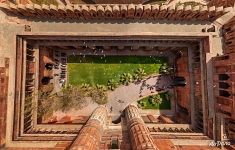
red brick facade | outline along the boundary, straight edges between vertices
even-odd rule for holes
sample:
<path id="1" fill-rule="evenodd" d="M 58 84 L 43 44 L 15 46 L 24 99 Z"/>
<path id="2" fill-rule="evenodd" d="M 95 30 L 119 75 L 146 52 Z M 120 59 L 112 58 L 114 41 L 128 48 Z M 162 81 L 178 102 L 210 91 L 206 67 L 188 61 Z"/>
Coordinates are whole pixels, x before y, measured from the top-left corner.
<path id="1" fill-rule="evenodd" d="M 43 47 L 41 47 L 39 53 L 39 74 L 40 72 L 39 79 L 39 89 L 43 86 L 42 81 L 43 78 L 46 77 L 51 79 L 52 77 L 53 79 L 53 70 L 47 70 L 45 67 L 45 66 L 47 63 L 54 64 L 52 57 L 53 59 L 53 52 L 50 50 Z"/>
<path id="2" fill-rule="evenodd" d="M 224 55 L 213 58 L 214 70 L 214 89 L 216 101 L 215 107 L 217 112 L 224 115 L 226 119 L 227 125 L 225 125 L 225 130 L 230 138 L 234 140 L 235 140 L 235 129 L 234 131 L 235 123 L 235 95 L 234 97 L 235 91 L 235 63 L 234 65 L 235 59 L 235 19 L 234 17 L 231 21 L 223 26 L 224 48 Z"/>
<path id="3" fill-rule="evenodd" d="M 94 112 L 86 124 L 81 130 L 77 137 L 73 143 L 70 149 L 73 150 L 99 150 L 100 146 L 101 137 L 103 133 L 104 127 L 107 121 L 107 112 L 105 107 L 98 107 Z"/>
<path id="4" fill-rule="evenodd" d="M 155 150 L 156 148 L 153 139 L 150 135 L 150 133 L 140 115 L 138 111 L 138 108 L 132 105 L 129 105 L 126 109 L 125 111 L 126 119 L 128 126 L 129 133 L 131 144 L 133 150 L 147 150 L 147 149 L 151 150 Z"/>
<path id="5" fill-rule="evenodd" d="M 176 97 L 178 106 L 188 111 L 184 114 L 179 114 L 179 116 L 183 117 L 187 117 L 183 119 L 186 119 L 188 123 L 190 119 L 190 84 L 188 84 L 184 87 L 176 87 L 175 89 L 177 97 L 176 95 Z M 183 51 L 183 52 L 182 56 L 178 59 L 177 58 L 176 65 L 177 67 L 176 76 L 183 76 L 186 80 L 187 83 L 190 83 L 189 78 L 188 58 L 188 54 L 187 51 Z M 181 113 L 183 112 L 178 112 Z"/>
<path id="6" fill-rule="evenodd" d="M 101 124 L 96 120 L 90 120 L 83 128 L 80 132 L 78 136 L 71 147 L 71 150 L 75 150 L 79 149 L 84 150 L 99 150 L 100 144 L 100 142 L 102 130 Z"/>

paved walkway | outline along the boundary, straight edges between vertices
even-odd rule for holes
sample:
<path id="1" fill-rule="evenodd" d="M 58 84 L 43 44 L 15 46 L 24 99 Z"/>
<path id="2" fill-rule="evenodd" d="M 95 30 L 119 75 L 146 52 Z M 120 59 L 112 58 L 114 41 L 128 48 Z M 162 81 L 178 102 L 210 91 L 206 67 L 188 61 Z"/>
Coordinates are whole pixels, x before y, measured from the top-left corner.
<path id="1" fill-rule="evenodd" d="M 109 91 L 108 94 L 108 100 L 107 107 L 110 108 L 112 107 L 112 110 L 111 114 L 114 115 L 119 115 L 122 110 L 126 108 L 125 107 L 132 103 L 137 101 L 142 98 L 147 96 L 157 94 L 159 89 L 165 89 L 162 91 L 166 91 L 168 89 L 166 89 L 171 83 L 171 81 L 170 76 L 160 76 L 156 75 L 148 78 L 138 83 L 131 83 L 131 84 L 127 86 L 121 85 L 123 86 L 120 86 L 113 91 Z"/>
<path id="2" fill-rule="evenodd" d="M 57 116 L 58 121 L 59 120 L 65 116 L 67 115 L 70 116 L 74 117 L 79 116 L 90 116 L 95 109 L 96 108 L 100 105 L 97 104 L 92 102 L 90 102 L 89 105 L 79 110 L 72 109 L 67 112 L 57 111 L 53 113 L 53 116 Z"/>

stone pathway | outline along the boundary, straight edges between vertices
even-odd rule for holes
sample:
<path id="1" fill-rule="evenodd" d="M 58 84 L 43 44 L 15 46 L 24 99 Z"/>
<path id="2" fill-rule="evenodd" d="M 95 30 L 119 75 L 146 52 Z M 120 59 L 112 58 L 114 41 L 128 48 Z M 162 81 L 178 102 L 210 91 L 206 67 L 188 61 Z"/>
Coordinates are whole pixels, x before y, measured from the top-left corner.
<path id="1" fill-rule="evenodd" d="M 111 114 L 114 115 L 119 115 L 122 110 L 124 110 L 126 106 L 141 99 L 150 95 L 152 95 L 168 90 L 167 87 L 170 86 L 171 82 L 171 80 L 170 76 L 160 76 L 156 75 L 148 78 L 138 83 L 132 83 L 127 86 L 121 85 L 123 86 L 120 86 L 113 91 L 108 92 L 108 102 L 106 106 L 109 108 L 112 108 L 112 110 Z M 158 91 L 160 87 L 161 91 Z"/>

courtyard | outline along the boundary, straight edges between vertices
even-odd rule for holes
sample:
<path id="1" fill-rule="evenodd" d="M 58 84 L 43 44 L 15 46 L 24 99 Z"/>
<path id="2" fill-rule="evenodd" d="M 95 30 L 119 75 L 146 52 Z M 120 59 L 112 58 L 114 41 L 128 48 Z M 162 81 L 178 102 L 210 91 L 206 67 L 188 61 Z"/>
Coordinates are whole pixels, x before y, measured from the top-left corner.
<path id="1" fill-rule="evenodd" d="M 0 95 L 2 112 L 0 116 L 0 149 L 84 149 L 88 150 L 119 149 L 123 150 L 148 149 L 218 149 L 211 144 L 215 141 L 230 143 L 228 145 L 222 145 L 222 149 L 233 149 L 235 136 L 234 93 L 234 37 L 234 0 L 135 0 L 131 1 L 123 0 L 116 1 L 112 0 L 18 0 L 14 1 L 6 0 L 0 0 L 0 22 L 1 39 L 0 50 L 1 54 L 0 67 L 1 90 Z"/>
<path id="2" fill-rule="evenodd" d="M 72 85 L 76 85 L 89 84 L 92 86 L 98 85 L 97 84 L 106 86 L 110 80 L 111 80 L 119 85 L 120 77 L 124 74 L 130 74 L 134 81 L 136 73 L 136 79 L 142 75 L 147 76 L 153 74 L 159 74 L 159 70 L 162 64 L 167 62 L 167 59 L 165 57 L 145 56 L 104 56 L 106 55 L 98 56 L 89 56 L 83 55 L 85 56 L 68 56 L 68 83 Z M 143 72 L 138 73 L 138 70 L 142 70 Z"/>
<path id="3" fill-rule="evenodd" d="M 166 51 L 167 52 L 158 52 L 153 55 L 142 55 L 137 56 L 129 55 L 124 55 L 120 56 L 114 55 L 108 55 L 104 53 L 101 55 L 76 55 L 73 53 L 67 53 L 67 80 L 66 85 L 72 87 L 78 87 L 85 90 L 88 96 L 86 96 L 86 105 L 77 109 L 70 108 L 65 111 L 57 110 L 52 115 L 60 118 L 67 115 L 72 116 L 79 114 L 82 116 L 90 115 L 95 108 L 99 105 L 105 105 L 109 110 L 113 118 L 117 118 L 129 104 L 134 104 L 139 106 L 143 112 L 151 110 L 157 115 L 162 113 L 170 115 L 174 114 L 174 91 L 171 86 L 172 82 L 172 68 L 174 61 L 174 54 Z M 147 107 L 143 107 L 139 104 L 146 100 Z M 156 99 L 154 104 L 148 101 L 149 98 L 154 98 Z M 160 101 L 155 97 L 160 95 Z"/>

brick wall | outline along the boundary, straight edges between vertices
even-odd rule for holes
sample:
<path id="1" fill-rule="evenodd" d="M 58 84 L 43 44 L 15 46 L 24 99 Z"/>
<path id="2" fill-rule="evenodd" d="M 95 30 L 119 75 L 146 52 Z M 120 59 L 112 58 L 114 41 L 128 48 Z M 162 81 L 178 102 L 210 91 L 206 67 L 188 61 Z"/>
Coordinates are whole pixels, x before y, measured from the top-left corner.
<path id="1" fill-rule="evenodd" d="M 235 16 L 231 21 L 223 26 L 222 35 L 223 33 L 224 43 L 224 50 L 223 48 L 224 53 L 222 56 L 218 56 L 214 58 L 213 57 L 214 74 L 213 79 L 214 77 L 214 93 L 216 101 L 215 107 L 216 109 L 216 113 L 221 113 L 231 120 L 228 123 L 228 127 L 225 127 L 228 132 L 229 138 L 235 140 L 235 133 L 234 129 L 230 129 L 232 125 L 232 127 L 234 127 L 235 121 L 235 79 L 234 81 L 235 73 L 235 21 Z"/>
<path id="2" fill-rule="evenodd" d="M 9 63 L 9 59 L 7 58 L 0 58 L 0 111 L 1 109 L 0 116 L 0 149 L 4 146 L 5 142 L 6 128 L 6 120 L 7 104 L 8 86 L 8 77 Z"/>
<path id="3" fill-rule="evenodd" d="M 220 6 L 229 7 L 233 7 L 233 6 L 235 2 L 235 0 L 211 0 L 208 5 L 211 6 Z"/>
<path id="4" fill-rule="evenodd" d="M 235 18 L 228 23 L 223 26 L 224 47 L 224 55 L 220 56 L 214 58 L 214 63 L 213 61 L 214 67 L 214 84 L 216 87 L 214 92 L 216 97 L 217 102 L 216 107 L 218 112 L 220 112 L 224 113 L 233 119 L 235 119 L 235 95 L 234 97 L 235 91 L 235 83 L 233 79 L 234 78 L 235 68 L 235 63 L 234 65 L 235 57 L 235 42 L 234 44 L 235 38 Z M 220 87 L 224 85 L 225 83 L 225 87 Z"/>
<path id="5" fill-rule="evenodd" d="M 176 87 L 175 90 L 177 94 L 177 104 L 186 109 L 187 109 L 188 113 L 190 113 L 190 84 L 188 84 L 184 87 Z M 189 80 L 188 59 L 188 56 L 187 51 L 184 51 L 182 57 L 178 59 L 176 63 L 177 67 L 176 77 L 177 76 L 183 76 L 186 80 L 187 83 L 191 82 Z M 189 122 L 190 118 L 190 114 L 186 114 L 188 115 L 187 118 L 183 118 Z M 181 116 L 183 116 L 182 114 Z"/>

